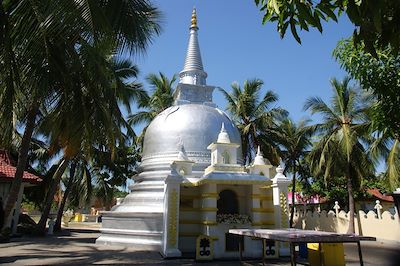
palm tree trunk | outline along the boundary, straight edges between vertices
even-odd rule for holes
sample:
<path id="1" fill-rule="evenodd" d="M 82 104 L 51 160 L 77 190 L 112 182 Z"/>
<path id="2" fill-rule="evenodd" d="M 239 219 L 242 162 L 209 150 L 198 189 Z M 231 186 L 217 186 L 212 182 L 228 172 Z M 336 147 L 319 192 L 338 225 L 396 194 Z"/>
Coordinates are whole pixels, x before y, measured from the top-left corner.
<path id="1" fill-rule="evenodd" d="M 61 223 L 62 217 L 64 210 L 65 205 L 72 187 L 73 182 L 75 173 L 76 165 L 75 163 L 72 163 L 70 170 L 70 175 L 64 194 L 62 199 L 60 202 L 59 206 L 56 220 L 54 228 L 54 231 L 61 231 Z"/>
<path id="2" fill-rule="evenodd" d="M 353 192 L 353 187 L 350 172 L 349 165 L 347 168 L 347 177 L 346 175 L 347 181 L 348 194 L 349 206 L 349 223 L 348 232 L 346 233 L 354 234 L 355 232 L 355 224 L 354 220 L 355 216 L 355 206 Z"/>
<path id="3" fill-rule="evenodd" d="M 292 189 L 292 205 L 290 217 L 290 223 L 289 221 L 290 227 L 291 228 L 293 228 L 293 222 L 295 206 L 295 198 L 296 178 L 296 167 L 294 164 L 293 171 Z"/>
<path id="4" fill-rule="evenodd" d="M 35 99 L 27 115 L 27 120 L 19 152 L 18 159 L 15 176 L 12 183 L 7 199 L 4 210 L 5 214 L 4 216 L 5 220 L 4 227 L 10 226 L 12 211 L 14 208 L 21 187 L 24 171 L 25 170 L 28 158 L 28 154 L 33 131 L 35 127 L 36 116 L 37 116 L 39 104 Z"/>
<path id="5" fill-rule="evenodd" d="M 53 182 L 52 180 L 51 186 L 46 196 L 46 198 L 44 206 L 40 220 L 38 224 L 37 223 L 36 232 L 38 234 L 43 234 L 45 233 L 46 225 L 47 220 L 50 212 L 52 203 L 58 186 L 60 182 L 62 174 L 63 174 L 68 164 L 69 160 L 64 157 L 64 158 L 61 159 L 61 162 L 57 170 L 54 175 Z"/>

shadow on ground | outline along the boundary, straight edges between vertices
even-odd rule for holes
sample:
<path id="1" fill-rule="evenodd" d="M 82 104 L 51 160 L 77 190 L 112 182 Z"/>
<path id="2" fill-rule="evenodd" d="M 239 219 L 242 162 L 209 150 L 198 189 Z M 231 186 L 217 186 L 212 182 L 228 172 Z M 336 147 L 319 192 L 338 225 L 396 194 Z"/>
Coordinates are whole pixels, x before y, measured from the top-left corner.
<path id="1" fill-rule="evenodd" d="M 26 236 L 15 238 L 9 243 L 0 244 L 0 264 L 25 265 L 86 265 L 90 264 L 99 265 L 109 265 L 113 264 L 126 265 L 221 265 L 247 265 L 245 266 L 261 265 L 261 260 L 256 260 L 253 261 L 247 260 L 241 263 L 237 260 L 225 261 L 216 261 L 199 263 L 194 260 L 189 258 L 179 259 L 163 259 L 158 252 L 138 250 L 130 247 L 99 245 L 95 245 L 95 240 L 100 235 L 99 230 L 87 229 L 69 228 L 55 234 L 55 235 L 43 237 L 36 237 Z M 386 243 L 375 242 L 371 243 L 362 244 L 365 265 L 399 265 L 400 245 L 398 244 L 389 245 Z M 347 265 L 359 265 L 358 256 L 356 245 L 345 244 Z M 288 258 L 268 262 L 268 265 L 290 265 Z"/>

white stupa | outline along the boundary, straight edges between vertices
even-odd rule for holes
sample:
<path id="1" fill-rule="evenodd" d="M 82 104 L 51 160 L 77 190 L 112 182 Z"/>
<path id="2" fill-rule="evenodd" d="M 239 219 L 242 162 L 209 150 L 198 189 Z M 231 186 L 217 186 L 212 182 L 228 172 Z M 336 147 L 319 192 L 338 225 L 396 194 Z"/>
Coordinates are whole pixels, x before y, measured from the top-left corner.
<path id="1" fill-rule="evenodd" d="M 134 183 L 130 188 L 131 192 L 120 205 L 115 206 L 111 211 L 103 213 L 101 236 L 97 239 L 96 243 L 132 246 L 142 249 L 158 250 L 166 257 L 179 257 L 184 252 L 193 253 L 196 249 L 196 239 L 201 235 L 209 236 L 213 243 L 213 256 L 217 258 L 237 257 L 237 240 L 225 234 L 230 228 L 247 227 L 251 228 L 270 227 L 280 227 L 286 218 L 282 218 L 280 201 L 273 203 L 273 190 L 285 193 L 287 186 L 285 179 L 273 184 L 270 178 L 271 165 L 266 164 L 260 152 L 252 165 L 246 169 L 243 165 L 240 133 L 230 118 L 213 103 L 212 94 L 215 87 L 206 84 L 207 74 L 204 70 L 199 47 L 196 9 L 192 14 L 188 48 L 183 70 L 179 73 L 180 79 L 175 92 L 175 104 L 158 115 L 150 124 L 145 132 L 142 160 L 137 176 L 133 177 Z M 247 239 L 244 245 L 244 256 L 260 257 L 260 242 Z"/>

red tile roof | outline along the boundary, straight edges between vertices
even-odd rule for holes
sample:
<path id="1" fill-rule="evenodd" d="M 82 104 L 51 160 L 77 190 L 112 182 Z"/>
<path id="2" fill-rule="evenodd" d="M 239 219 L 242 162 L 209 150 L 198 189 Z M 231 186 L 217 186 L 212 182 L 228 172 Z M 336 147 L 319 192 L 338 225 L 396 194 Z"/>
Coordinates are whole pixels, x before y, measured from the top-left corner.
<path id="1" fill-rule="evenodd" d="M 0 180 L 4 181 L 8 181 L 10 182 L 14 179 L 16 170 L 15 164 L 16 165 L 15 161 L 10 156 L 8 151 L 0 149 Z M 24 171 L 23 178 L 23 182 L 35 183 L 39 183 L 43 180 L 39 177 L 26 171 Z"/>
<path id="2" fill-rule="evenodd" d="M 392 196 L 388 196 L 383 194 L 379 191 L 380 190 L 375 188 L 373 189 L 367 189 L 367 192 L 373 196 L 381 200 L 390 202 L 394 202 L 394 200 Z"/>

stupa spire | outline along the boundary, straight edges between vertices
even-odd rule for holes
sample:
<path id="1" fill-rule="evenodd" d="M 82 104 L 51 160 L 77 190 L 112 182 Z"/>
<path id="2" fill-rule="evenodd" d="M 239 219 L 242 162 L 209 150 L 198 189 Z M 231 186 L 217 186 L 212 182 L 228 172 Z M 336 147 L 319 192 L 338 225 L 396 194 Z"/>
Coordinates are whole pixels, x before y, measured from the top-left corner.
<path id="1" fill-rule="evenodd" d="M 221 128 L 220 132 L 218 136 L 217 143 L 231 143 L 229 135 L 225 128 L 225 126 L 223 122 Z"/>
<path id="2" fill-rule="evenodd" d="M 260 146 L 258 146 L 257 151 L 257 153 L 253 163 L 253 165 L 265 165 L 265 161 L 262 153 L 261 150 Z"/>
<path id="3" fill-rule="evenodd" d="M 198 30 L 197 25 L 197 16 L 195 6 L 192 11 L 191 24 L 191 28 L 197 28 Z"/>
<path id="4" fill-rule="evenodd" d="M 196 8 L 193 8 L 191 19 L 189 42 L 183 70 L 179 73 L 180 79 L 180 83 L 196 85 L 206 85 L 206 81 L 207 73 L 204 71 L 201 56 L 199 44 L 197 30 L 198 32 Z"/>

